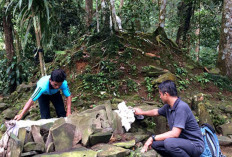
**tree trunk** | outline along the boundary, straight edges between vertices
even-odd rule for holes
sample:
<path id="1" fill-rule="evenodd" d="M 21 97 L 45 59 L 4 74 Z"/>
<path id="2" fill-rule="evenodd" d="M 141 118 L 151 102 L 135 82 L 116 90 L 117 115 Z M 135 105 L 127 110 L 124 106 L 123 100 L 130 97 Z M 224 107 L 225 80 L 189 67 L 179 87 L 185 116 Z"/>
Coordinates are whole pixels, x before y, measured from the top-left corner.
<path id="1" fill-rule="evenodd" d="M 103 24 L 102 31 L 103 29 L 106 34 L 109 33 L 110 33 L 111 29 L 110 31 L 110 13 L 109 4 L 108 0 L 102 0 L 101 5 L 101 12 L 102 26 Z"/>
<path id="2" fill-rule="evenodd" d="M 181 1 L 178 7 L 178 12 L 177 14 L 180 19 L 180 25 L 178 29 L 177 35 L 176 42 L 180 47 L 186 47 L 187 45 L 185 44 L 187 39 L 185 38 L 187 38 L 187 34 L 190 27 L 190 23 L 193 12 L 193 3 L 194 2 L 190 1 L 186 3 L 185 0 Z"/>
<path id="3" fill-rule="evenodd" d="M 114 27 L 114 30 L 118 31 L 118 26 L 116 20 L 116 14 L 115 5 L 115 1 L 114 0 L 110 0 L 111 16 L 112 14 L 111 18 L 112 16 L 112 23 Z"/>
<path id="4" fill-rule="evenodd" d="M 166 10 L 166 0 L 161 0 L 160 10 L 159 21 L 159 27 L 160 27 L 164 28 L 165 24 L 165 20 Z"/>
<path id="5" fill-rule="evenodd" d="M 121 10 L 122 6 L 123 8 L 124 0 L 120 0 L 120 5 L 119 9 Z"/>
<path id="6" fill-rule="evenodd" d="M 218 66 L 222 73 L 232 79 L 232 40 L 232 27 L 231 29 L 232 23 L 232 1 L 230 0 L 224 0 L 223 11 L 222 17 L 222 21 L 221 30 L 219 47 L 218 62 Z"/>
<path id="7" fill-rule="evenodd" d="M 42 49 L 41 40 L 42 38 L 41 33 L 41 29 L 39 21 L 37 16 L 35 16 L 33 17 L 34 25 L 35 33 L 36 37 L 37 49 L 37 53 L 39 53 L 39 58 L 41 71 L 41 75 L 44 76 L 46 75 L 46 71 L 45 64 L 43 56 L 43 53 L 38 51 L 40 50 L 38 49 Z"/>
<path id="8" fill-rule="evenodd" d="M 98 5 L 98 0 L 96 0 L 96 14 L 97 28 L 97 32 L 99 33 L 100 32 L 99 27 L 99 18 Z"/>
<path id="9" fill-rule="evenodd" d="M 11 17 L 10 15 L 6 16 L 4 14 L 3 19 L 3 25 L 5 40 L 5 44 L 7 57 L 9 64 L 12 60 L 14 55 L 15 55 L 13 43 L 13 37 Z"/>
<path id="10" fill-rule="evenodd" d="M 92 22 L 92 18 L 93 6 L 93 1 L 91 0 L 85 0 L 85 4 L 86 18 L 86 26 L 89 27 L 90 26 Z"/>

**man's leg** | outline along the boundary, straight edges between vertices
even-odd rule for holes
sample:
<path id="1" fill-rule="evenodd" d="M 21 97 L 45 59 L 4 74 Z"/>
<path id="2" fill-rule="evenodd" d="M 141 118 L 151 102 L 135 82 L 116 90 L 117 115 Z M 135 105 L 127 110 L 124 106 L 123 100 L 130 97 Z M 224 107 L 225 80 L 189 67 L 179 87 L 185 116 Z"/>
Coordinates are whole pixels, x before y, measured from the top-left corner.
<path id="1" fill-rule="evenodd" d="M 57 92 L 57 93 L 50 96 L 52 102 L 56 110 L 56 113 L 58 117 L 66 117 L 66 112 L 64 107 L 64 103 L 61 95 L 60 92 Z"/>
<path id="2" fill-rule="evenodd" d="M 51 118 L 50 115 L 50 110 L 49 103 L 50 103 L 49 99 L 49 95 L 46 95 L 42 94 L 38 99 L 40 109 L 41 119 L 47 119 Z"/>
<path id="3" fill-rule="evenodd" d="M 161 155 L 163 156 L 161 157 L 169 157 L 170 156 L 166 149 L 165 149 L 164 145 L 164 141 L 154 141 L 152 144 L 152 148 L 158 153 Z"/>
<path id="4" fill-rule="evenodd" d="M 165 150 L 167 150 L 171 156 L 175 157 L 179 156 L 177 157 L 199 157 L 201 154 L 203 150 L 204 149 L 200 147 L 196 147 L 192 141 L 186 139 L 180 138 L 169 138 L 165 140 L 164 139 L 164 144 Z"/>

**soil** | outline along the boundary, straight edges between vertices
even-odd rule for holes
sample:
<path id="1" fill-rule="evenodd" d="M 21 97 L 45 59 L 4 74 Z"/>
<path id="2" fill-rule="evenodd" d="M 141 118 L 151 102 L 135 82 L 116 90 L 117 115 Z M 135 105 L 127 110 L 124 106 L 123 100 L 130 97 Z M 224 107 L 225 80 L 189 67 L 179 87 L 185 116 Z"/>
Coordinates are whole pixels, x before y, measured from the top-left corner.
<path id="1" fill-rule="evenodd" d="M 227 157 L 232 157 L 232 146 L 228 147 L 230 146 L 220 146 L 223 156 L 224 155 Z"/>

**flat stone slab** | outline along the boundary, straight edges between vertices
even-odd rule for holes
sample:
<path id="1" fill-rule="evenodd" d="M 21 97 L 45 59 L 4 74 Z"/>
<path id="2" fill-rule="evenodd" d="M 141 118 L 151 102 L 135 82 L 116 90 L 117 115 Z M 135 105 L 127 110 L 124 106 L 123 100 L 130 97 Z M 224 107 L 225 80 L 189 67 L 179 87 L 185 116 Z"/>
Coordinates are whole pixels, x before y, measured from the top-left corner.
<path id="1" fill-rule="evenodd" d="M 112 144 L 115 146 L 126 148 L 128 149 L 135 146 L 135 140 L 130 140 L 132 141 L 120 142 Z"/>
<path id="2" fill-rule="evenodd" d="M 96 133 L 92 135 L 90 135 L 90 144 L 93 145 L 100 143 L 108 143 L 112 135 L 112 132 L 111 131 L 109 132 L 101 133 L 103 132 Z"/>
<path id="3" fill-rule="evenodd" d="M 67 152 L 57 153 L 43 154 L 37 155 L 34 157 L 98 157 L 97 154 L 98 154 L 97 152 L 90 149 L 89 149 L 82 147 L 80 148 L 73 149 Z"/>
<path id="4" fill-rule="evenodd" d="M 218 136 L 219 144 L 222 146 L 227 146 L 232 145 L 232 139 L 226 136 Z"/>
<path id="5" fill-rule="evenodd" d="M 92 147 L 93 150 L 98 151 L 98 152 L 97 156 L 100 157 L 122 157 L 126 156 L 130 154 L 130 150 L 119 147 L 113 145 L 107 144 L 98 144 L 100 145 L 96 145 Z"/>

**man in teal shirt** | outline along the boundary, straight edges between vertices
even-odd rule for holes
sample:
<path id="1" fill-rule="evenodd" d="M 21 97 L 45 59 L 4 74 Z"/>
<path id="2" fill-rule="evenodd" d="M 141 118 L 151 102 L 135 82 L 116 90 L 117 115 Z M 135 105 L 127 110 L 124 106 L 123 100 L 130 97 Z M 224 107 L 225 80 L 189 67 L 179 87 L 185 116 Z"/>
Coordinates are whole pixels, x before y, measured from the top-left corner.
<path id="1" fill-rule="evenodd" d="M 52 102 L 55 108 L 57 116 L 59 117 L 63 117 L 67 116 L 71 114 L 71 93 L 70 93 L 66 79 L 66 75 L 64 71 L 60 69 L 52 71 L 52 72 L 50 76 L 45 76 L 40 79 L 37 83 L 37 86 L 34 92 L 31 97 L 27 102 L 24 107 L 21 113 L 15 116 L 14 120 L 18 120 L 22 119 L 23 115 L 27 112 L 34 102 L 38 99 L 39 103 L 41 118 L 42 119 L 47 119 L 51 118 L 50 115 L 50 109 L 49 105 L 50 101 Z M 67 113 L 65 110 L 64 103 L 62 97 L 60 93 L 60 89 L 62 92 L 67 98 Z"/>

